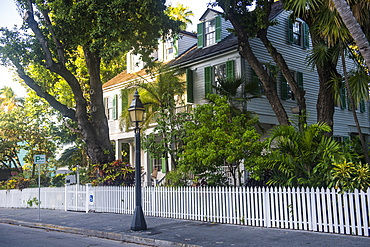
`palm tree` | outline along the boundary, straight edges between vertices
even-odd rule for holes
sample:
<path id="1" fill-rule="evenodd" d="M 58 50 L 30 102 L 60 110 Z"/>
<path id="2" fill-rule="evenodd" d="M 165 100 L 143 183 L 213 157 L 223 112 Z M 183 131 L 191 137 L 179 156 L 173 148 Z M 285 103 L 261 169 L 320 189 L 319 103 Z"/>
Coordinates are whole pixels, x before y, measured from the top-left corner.
<path id="1" fill-rule="evenodd" d="M 272 133 L 268 140 L 268 148 L 271 152 L 268 156 L 268 167 L 271 171 L 271 177 L 267 184 L 271 184 L 283 186 L 327 186 L 330 181 L 329 177 L 332 162 L 342 161 L 343 157 L 340 152 L 342 147 L 334 140 L 324 135 L 325 132 L 331 131 L 330 127 L 323 123 L 318 123 L 308 126 L 303 129 L 297 129 L 293 126 L 277 126 L 273 128 Z"/>
<path id="2" fill-rule="evenodd" d="M 146 116 L 143 125 L 144 130 L 155 120 L 158 124 L 155 126 L 160 126 L 159 131 L 146 136 L 146 138 L 153 138 L 152 142 L 156 141 L 153 135 L 161 137 L 160 146 L 156 146 L 155 151 L 151 149 L 152 153 L 165 159 L 166 165 L 166 169 L 168 172 L 168 162 L 167 157 L 171 158 L 173 166 L 175 167 L 178 159 L 177 155 L 179 144 L 179 139 L 178 135 L 180 131 L 178 126 L 181 119 L 185 117 L 183 113 L 177 114 L 178 107 L 184 107 L 184 103 L 183 96 L 186 89 L 186 85 L 184 80 L 182 80 L 183 71 L 178 69 L 170 68 L 169 66 L 159 63 L 148 73 L 147 77 L 142 77 L 131 85 L 127 86 L 132 90 L 132 88 L 139 88 L 140 97 L 146 109 Z M 121 116 L 121 122 L 129 122 L 127 111 Z M 146 142 L 143 137 L 143 148 L 146 149 Z M 126 123 L 126 130 L 128 125 Z"/>
<path id="3" fill-rule="evenodd" d="M 258 81 L 248 81 L 245 76 L 238 76 L 234 78 L 221 78 L 223 77 L 217 79 L 217 83 L 214 87 L 217 93 L 221 95 L 226 97 L 229 104 L 235 109 L 241 110 L 244 113 L 246 113 L 246 105 L 248 101 L 254 98 L 259 98 L 263 95 L 258 93 L 260 85 Z"/>
<path id="4" fill-rule="evenodd" d="M 346 0 L 332 0 L 335 6 L 335 7 L 343 21 L 343 22 L 349 31 L 353 39 L 357 45 L 360 52 L 364 59 L 366 63 L 367 67 L 370 67 L 370 45 L 368 40 L 360 25 L 356 19 L 350 7 L 347 3 Z M 362 0 L 361 2 L 368 7 L 370 6 L 370 1 L 366 1 Z"/>
<path id="5" fill-rule="evenodd" d="M 0 109 L 1 109 L 7 112 L 13 109 L 17 106 L 20 99 L 16 98 L 13 89 L 10 87 L 4 86 L 4 87 L 0 89 Z"/>
<path id="6" fill-rule="evenodd" d="M 171 19 L 180 21 L 184 24 L 180 25 L 181 30 L 185 30 L 187 28 L 187 24 L 192 24 L 192 21 L 188 18 L 195 15 L 193 13 L 192 11 L 189 11 L 189 7 L 186 7 L 182 4 L 178 3 L 177 2 L 175 7 L 170 6 L 168 7 L 167 8 L 165 12 Z"/>
<path id="7" fill-rule="evenodd" d="M 146 108 L 144 123 L 142 124 L 144 128 L 149 126 L 158 114 L 159 109 L 163 110 L 167 109 L 173 112 L 178 105 L 184 105 L 183 98 L 186 88 L 185 81 L 181 78 L 184 73 L 182 70 L 171 68 L 168 66 L 157 62 L 149 72 L 146 77 L 141 77 L 125 88 L 129 90 L 128 93 L 130 94 L 134 92 L 135 88 L 139 88 L 140 99 Z M 123 110 L 120 120 L 122 125 L 126 126 L 126 130 L 130 125 L 128 111 Z"/>

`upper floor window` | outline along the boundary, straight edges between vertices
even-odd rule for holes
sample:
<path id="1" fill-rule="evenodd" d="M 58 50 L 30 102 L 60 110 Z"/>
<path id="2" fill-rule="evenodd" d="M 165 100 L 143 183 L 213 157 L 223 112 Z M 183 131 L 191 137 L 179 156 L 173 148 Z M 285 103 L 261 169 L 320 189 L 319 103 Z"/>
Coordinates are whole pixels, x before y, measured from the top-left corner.
<path id="1" fill-rule="evenodd" d="M 301 46 L 302 40 L 302 23 L 300 22 L 297 22 L 293 23 L 293 43 L 297 45 Z"/>
<path id="2" fill-rule="evenodd" d="M 216 42 L 215 37 L 215 32 L 216 28 L 215 23 L 216 22 L 214 18 L 213 20 L 205 22 L 205 46 L 208 46 L 214 44 Z"/>
<path id="3" fill-rule="evenodd" d="M 208 46 L 216 43 L 220 41 L 221 41 L 222 37 L 221 28 L 221 16 L 219 15 L 214 18 L 215 19 L 208 20 L 197 25 L 198 49 L 199 48 L 200 48 Z"/>
<path id="4" fill-rule="evenodd" d="M 112 97 L 106 97 L 104 100 L 105 112 L 108 120 L 116 120 L 117 118 L 117 101 L 118 97 L 119 96 L 115 95 Z"/>
<path id="5" fill-rule="evenodd" d="M 305 48 L 309 48 L 309 29 L 307 24 L 303 22 L 298 21 L 294 21 L 294 23 L 289 17 L 288 22 L 288 39 L 289 43 Z"/>

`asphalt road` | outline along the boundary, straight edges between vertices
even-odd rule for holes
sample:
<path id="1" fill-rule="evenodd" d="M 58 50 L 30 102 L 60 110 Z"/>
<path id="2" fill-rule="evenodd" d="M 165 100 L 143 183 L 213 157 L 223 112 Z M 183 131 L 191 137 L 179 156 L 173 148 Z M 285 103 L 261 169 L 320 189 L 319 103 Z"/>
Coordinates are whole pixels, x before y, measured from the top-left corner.
<path id="1" fill-rule="evenodd" d="M 114 247 L 142 247 L 148 245 L 141 245 L 119 241 L 115 241 L 111 240 L 94 237 L 91 237 L 77 234 L 73 234 L 55 231 L 49 231 L 41 229 L 32 228 L 12 225 L 6 224 L 0 224 L 0 247 L 69 247 L 107 247 L 105 246 Z"/>

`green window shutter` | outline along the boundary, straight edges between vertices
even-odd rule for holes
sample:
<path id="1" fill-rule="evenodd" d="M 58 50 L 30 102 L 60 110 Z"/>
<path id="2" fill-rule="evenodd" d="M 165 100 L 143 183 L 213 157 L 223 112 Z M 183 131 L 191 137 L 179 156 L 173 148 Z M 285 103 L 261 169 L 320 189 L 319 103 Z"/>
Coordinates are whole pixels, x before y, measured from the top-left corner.
<path id="1" fill-rule="evenodd" d="M 291 44 L 293 44 L 293 23 L 291 19 L 289 17 L 288 20 L 288 42 Z"/>
<path id="2" fill-rule="evenodd" d="M 347 106 L 346 94 L 346 90 L 345 87 L 341 87 L 340 90 L 340 105 L 341 109 L 345 109 Z"/>
<path id="3" fill-rule="evenodd" d="M 115 121 L 118 117 L 117 118 L 118 114 L 117 115 L 118 111 L 117 97 L 118 99 L 117 95 L 114 95 L 113 98 L 113 118 Z"/>
<path id="4" fill-rule="evenodd" d="M 104 98 L 103 99 L 103 103 L 105 111 L 107 108 L 108 102 L 108 98 L 106 97 Z"/>
<path id="5" fill-rule="evenodd" d="M 165 158 L 161 158 L 162 172 L 162 173 L 166 173 L 167 172 L 166 167 L 166 159 Z"/>
<path id="6" fill-rule="evenodd" d="M 363 113 L 366 111 L 365 102 L 366 101 L 362 100 L 360 101 L 360 105 L 359 109 L 360 107 L 360 112 Z"/>
<path id="7" fill-rule="evenodd" d="M 281 98 L 284 100 L 288 99 L 288 84 L 284 76 L 281 73 Z"/>
<path id="8" fill-rule="evenodd" d="M 186 69 L 186 74 L 187 92 L 187 102 L 192 103 L 194 103 L 194 88 L 193 75 L 193 71 L 190 69 Z"/>
<path id="9" fill-rule="evenodd" d="M 234 69 L 234 60 L 230 60 L 226 62 L 226 79 L 234 79 L 235 74 Z"/>
<path id="10" fill-rule="evenodd" d="M 221 22 L 222 24 L 221 17 L 219 14 L 217 17 L 216 15 L 215 22 L 215 33 L 216 43 L 221 41 L 222 39 L 222 27 Z"/>
<path id="11" fill-rule="evenodd" d="M 304 86 L 303 83 L 303 74 L 302 72 L 298 72 L 297 70 L 296 74 L 297 76 L 297 81 L 298 85 L 302 90 Z"/>
<path id="12" fill-rule="evenodd" d="M 211 94 L 212 92 L 212 67 L 205 67 L 204 70 L 204 75 L 205 91 L 205 96 L 207 96 L 207 94 Z"/>
<path id="13" fill-rule="evenodd" d="M 121 91 L 121 100 L 122 112 L 127 110 L 128 108 L 128 94 L 127 90 L 123 89 Z"/>
<path id="14" fill-rule="evenodd" d="M 309 28 L 307 24 L 305 23 L 304 22 L 302 26 L 303 28 L 303 48 L 309 48 Z"/>
<path id="15" fill-rule="evenodd" d="M 202 48 L 204 45 L 204 36 L 203 31 L 204 27 L 204 23 L 199 23 L 197 26 L 197 36 L 198 42 L 197 40 L 198 48 Z"/>
<path id="16" fill-rule="evenodd" d="M 174 54 L 176 56 L 180 55 L 179 54 L 178 49 L 178 36 L 177 34 L 174 38 L 173 42 Z"/>

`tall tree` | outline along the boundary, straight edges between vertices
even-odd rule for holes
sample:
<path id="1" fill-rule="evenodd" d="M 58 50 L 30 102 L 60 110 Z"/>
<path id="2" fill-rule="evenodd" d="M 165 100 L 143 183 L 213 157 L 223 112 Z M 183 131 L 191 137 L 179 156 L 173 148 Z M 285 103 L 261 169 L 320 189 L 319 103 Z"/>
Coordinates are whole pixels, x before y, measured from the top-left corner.
<path id="1" fill-rule="evenodd" d="M 303 91 L 293 77 L 283 57 L 272 44 L 267 37 L 268 27 L 274 24 L 270 20 L 271 7 L 275 1 L 273 0 L 254 1 L 248 0 L 218 0 L 215 4 L 221 7 L 225 13 L 225 18 L 229 20 L 233 26 L 233 31 L 238 38 L 238 42 L 239 50 L 242 55 L 248 62 L 262 83 L 265 90 L 265 94 L 278 120 L 281 125 L 289 125 L 288 116 L 278 96 L 276 88 L 276 83 L 267 72 L 262 63 L 259 61 L 251 47 L 250 43 L 250 39 L 257 37 L 260 39 L 268 51 L 286 79 L 290 87 L 297 98 L 297 104 L 301 112 L 306 111 L 306 105 Z M 255 8 L 252 7 L 256 4 Z"/>
<path id="2" fill-rule="evenodd" d="M 305 1 L 283 0 L 284 6 L 285 9 L 293 11 L 292 15 L 301 19 L 308 25 L 313 47 L 312 51 L 308 58 L 309 63 L 316 67 L 319 79 L 319 92 L 316 105 L 317 115 L 317 122 L 322 122 L 327 124 L 333 130 L 334 121 L 335 93 L 341 91 L 333 83 L 332 84 L 333 79 L 341 76 L 337 70 L 338 61 L 340 56 L 339 47 L 330 37 L 334 37 L 342 36 L 343 39 L 347 39 L 346 31 L 336 24 L 340 21 L 332 10 L 329 5 L 329 0 Z M 332 130 L 330 132 L 325 133 L 330 136 L 332 135 Z M 324 27 L 327 31 L 322 30 Z M 324 31 L 326 35 L 322 35 Z"/>
<path id="3" fill-rule="evenodd" d="M 102 2 L 98 0 L 83 0 L 79 1 L 61 0 L 46 0 L 42 1 L 26 0 L 17 0 L 18 6 L 24 13 L 24 30 L 11 30 L 2 29 L 0 53 L 3 63 L 15 65 L 19 77 L 39 96 L 43 98 L 53 107 L 62 113 L 64 117 L 71 119 L 78 124 L 78 128 L 87 147 L 87 152 L 93 163 L 107 163 L 114 160 L 114 153 L 109 139 L 108 126 L 103 103 L 103 99 L 101 75 L 101 64 L 103 60 L 110 60 L 132 49 L 144 55 L 148 55 L 157 43 L 157 38 L 167 34 L 171 28 L 175 34 L 178 30 L 179 23 L 170 19 L 164 12 L 165 6 L 163 2 L 154 0 L 136 1 L 117 0 L 117 1 Z M 42 85 L 29 74 L 30 64 L 39 64 L 66 82 L 75 103 L 70 108 L 51 93 L 57 91 L 61 94 L 51 81 L 46 85 Z M 78 49 L 82 49 L 86 68 L 87 79 L 82 81 L 77 75 L 78 67 L 75 62 L 78 55 Z M 31 29 L 33 36 L 25 30 Z"/>

